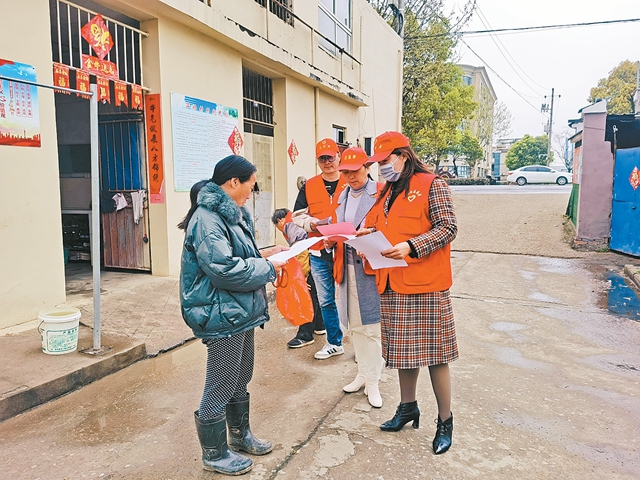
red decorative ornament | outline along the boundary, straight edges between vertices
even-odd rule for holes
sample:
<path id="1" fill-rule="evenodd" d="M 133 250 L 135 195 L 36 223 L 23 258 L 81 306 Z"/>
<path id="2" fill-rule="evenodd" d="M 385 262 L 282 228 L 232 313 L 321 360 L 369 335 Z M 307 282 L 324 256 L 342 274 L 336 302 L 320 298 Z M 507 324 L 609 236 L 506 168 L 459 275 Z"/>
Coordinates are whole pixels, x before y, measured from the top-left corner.
<path id="1" fill-rule="evenodd" d="M 295 163 L 299 154 L 299 152 L 293 139 L 292 140 L 288 149 L 288 154 L 292 164 L 296 164 Z"/>
<path id="2" fill-rule="evenodd" d="M 123 104 L 128 107 L 129 106 L 128 101 L 128 91 L 127 84 L 123 82 L 114 82 L 115 106 L 119 106 Z"/>
<path id="3" fill-rule="evenodd" d="M 112 48 L 114 44 L 112 37 L 101 15 L 98 14 L 82 27 L 81 32 L 82 37 L 88 42 L 100 60 L 104 59 Z"/>
<path id="4" fill-rule="evenodd" d="M 239 155 L 244 143 L 240 133 L 238 129 L 234 125 L 234 129 L 228 139 L 228 143 L 231 149 L 235 155 Z"/>
<path id="5" fill-rule="evenodd" d="M 631 185 L 634 189 L 634 192 L 640 185 L 640 172 L 636 165 L 632 171 L 630 176 L 629 179 Z"/>
<path id="6" fill-rule="evenodd" d="M 96 81 L 98 93 L 98 101 L 103 101 L 111 103 L 110 90 L 110 84 L 109 80 L 101 77 L 96 77 Z"/>
<path id="7" fill-rule="evenodd" d="M 131 107 L 134 109 L 142 110 L 142 89 L 140 85 L 131 85 Z"/>
<path id="8" fill-rule="evenodd" d="M 90 92 L 90 75 L 86 72 L 80 70 L 76 70 L 76 90 L 84 92 Z M 81 96 L 83 98 L 88 99 L 91 97 L 88 95 L 83 95 L 78 93 L 77 96 Z"/>
<path id="9" fill-rule="evenodd" d="M 82 55 L 82 70 L 86 71 L 94 75 L 110 79 L 115 81 L 119 80 L 119 76 L 117 66 L 115 63 L 104 60 L 100 60 L 99 58 L 83 54 Z"/>
<path id="10" fill-rule="evenodd" d="M 70 89 L 69 76 L 69 72 L 70 70 L 68 66 L 53 62 L 54 70 L 54 86 Z M 69 94 L 69 92 L 58 90 L 54 90 L 55 92 Z"/>

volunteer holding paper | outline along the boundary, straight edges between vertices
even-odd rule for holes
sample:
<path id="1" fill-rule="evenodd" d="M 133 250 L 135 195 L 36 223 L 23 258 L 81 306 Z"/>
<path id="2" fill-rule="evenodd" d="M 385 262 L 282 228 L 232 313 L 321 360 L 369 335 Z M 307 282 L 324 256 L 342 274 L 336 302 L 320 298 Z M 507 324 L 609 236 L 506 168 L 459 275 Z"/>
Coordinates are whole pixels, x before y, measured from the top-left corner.
<path id="1" fill-rule="evenodd" d="M 292 218 L 295 223 L 309 233 L 310 238 L 323 236 L 318 232 L 317 226 L 325 219 L 332 218 L 335 224 L 335 210 L 338 198 L 346 186 L 338 167 L 340 158 L 338 146 L 334 140 L 326 138 L 316 144 L 316 158 L 320 169 L 322 173 L 309 179 L 300 190 L 296 201 Z M 342 343 L 343 336 L 335 300 L 335 286 L 333 276 L 333 261 L 332 252 L 326 250 L 321 241 L 309 249 L 311 273 L 315 283 L 327 335 L 327 344 L 313 356 L 317 359 L 322 360 L 345 353 Z"/>
<path id="2" fill-rule="evenodd" d="M 382 399 L 379 391 L 378 384 L 383 366 L 380 333 L 380 300 L 374 276 L 365 274 L 363 262 L 354 248 L 342 242 L 337 242 L 335 246 L 334 257 L 334 277 L 338 287 L 338 310 L 341 322 L 351 336 L 357 360 L 357 374 L 354 380 L 342 388 L 346 392 L 353 393 L 363 388 L 370 404 L 379 409 L 382 405 Z M 362 148 L 349 148 L 344 151 L 339 169 L 349 184 L 339 197 L 336 215 L 338 222 L 348 222 L 358 229 L 364 221 L 367 214 L 376 201 L 378 188 L 378 184 L 369 177 L 369 159 Z M 334 242 L 325 242 L 330 248 Z"/>
<path id="3" fill-rule="evenodd" d="M 450 257 L 450 245 L 457 233 L 457 224 L 450 190 L 446 182 L 429 172 L 410 147 L 409 139 L 399 132 L 384 132 L 375 139 L 374 154 L 370 160 L 379 163 L 381 175 L 387 182 L 367 217 L 365 226 L 371 231 L 380 230 L 394 246 L 382 252 L 384 257 L 407 260 L 408 267 L 383 268 L 375 271 L 378 291 L 381 295 L 381 319 L 382 353 L 388 367 L 398 369 L 401 400 L 394 417 L 379 427 L 386 431 L 398 431 L 408 422 L 413 421 L 413 427 L 418 429 L 420 413 L 416 399 L 416 386 L 421 367 L 428 367 L 438 407 L 437 429 L 433 444 L 434 453 L 439 454 L 448 450 L 452 441 L 453 419 L 451 411 L 451 382 L 448 364 L 458 358 L 458 353 L 454 321 L 449 289 L 452 284 Z"/>

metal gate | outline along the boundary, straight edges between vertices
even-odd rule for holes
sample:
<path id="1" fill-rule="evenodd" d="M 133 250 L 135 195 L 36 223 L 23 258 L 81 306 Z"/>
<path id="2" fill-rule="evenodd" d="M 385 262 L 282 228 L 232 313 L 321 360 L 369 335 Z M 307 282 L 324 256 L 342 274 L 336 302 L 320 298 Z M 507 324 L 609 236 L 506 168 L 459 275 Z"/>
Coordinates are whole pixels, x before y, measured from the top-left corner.
<path id="1" fill-rule="evenodd" d="M 614 172 L 610 248 L 617 251 L 636 256 L 640 256 L 640 147 L 626 149 L 618 149 L 615 154 L 615 163 Z"/>
<path id="2" fill-rule="evenodd" d="M 243 105 L 245 144 L 244 149 L 246 157 L 257 167 L 257 185 L 260 191 L 255 191 L 252 196 L 252 200 L 245 205 L 253 215 L 257 245 L 261 248 L 275 244 L 275 228 L 270 220 L 274 207 L 274 192 L 275 188 L 274 167 L 274 156 L 273 85 L 271 79 L 243 67 Z"/>
<path id="3" fill-rule="evenodd" d="M 147 196 L 144 163 L 144 138 L 141 114 L 134 113 L 112 115 L 102 115 L 99 122 L 101 173 L 101 189 L 105 197 L 109 198 L 118 193 L 126 199 L 127 206 L 113 212 L 102 212 L 103 266 L 108 267 L 142 270 L 150 270 L 150 253 L 147 233 L 148 229 L 147 201 L 141 202 L 141 217 L 136 219 L 134 206 L 141 193 Z"/>

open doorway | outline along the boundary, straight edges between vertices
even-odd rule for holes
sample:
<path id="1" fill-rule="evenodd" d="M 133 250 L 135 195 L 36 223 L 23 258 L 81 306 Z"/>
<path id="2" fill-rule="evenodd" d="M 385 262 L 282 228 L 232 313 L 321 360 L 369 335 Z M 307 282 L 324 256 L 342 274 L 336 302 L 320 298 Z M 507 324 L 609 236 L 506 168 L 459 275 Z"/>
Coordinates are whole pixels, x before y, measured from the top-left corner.
<path id="1" fill-rule="evenodd" d="M 99 109 L 99 144 L 101 216 L 99 232 L 91 232 L 91 196 L 89 100 L 79 95 L 55 94 L 63 235 L 67 265 L 91 262 L 90 240 L 93 235 L 99 235 L 101 240 L 101 264 L 105 267 L 144 271 L 151 271 L 148 231 L 146 157 L 141 92 L 142 76 L 141 53 L 141 39 L 143 35 L 136 20 L 86 0 L 70 3 L 63 0 L 50 0 L 52 54 L 56 75 L 62 75 L 70 88 L 86 91 L 89 82 L 101 84 Z M 83 30 L 88 26 L 101 29 L 101 39 L 110 37 L 109 42 L 93 43 L 94 39 Z"/>

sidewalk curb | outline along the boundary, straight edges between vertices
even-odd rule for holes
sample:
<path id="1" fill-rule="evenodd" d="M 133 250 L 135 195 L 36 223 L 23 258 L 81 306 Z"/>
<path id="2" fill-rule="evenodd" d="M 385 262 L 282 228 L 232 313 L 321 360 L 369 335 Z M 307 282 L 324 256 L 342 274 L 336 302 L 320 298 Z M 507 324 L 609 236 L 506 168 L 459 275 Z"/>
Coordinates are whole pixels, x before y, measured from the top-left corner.
<path id="1" fill-rule="evenodd" d="M 639 290 L 640 288 L 640 268 L 636 266 L 632 265 L 625 265 L 624 270 L 625 273 L 629 278 L 636 286 Z"/>
<path id="2" fill-rule="evenodd" d="M 65 394 L 73 391 L 146 358 L 146 348 L 144 344 L 139 344 L 112 355 L 47 382 L 17 392 L 0 399 L 0 422 L 1 422 Z"/>

